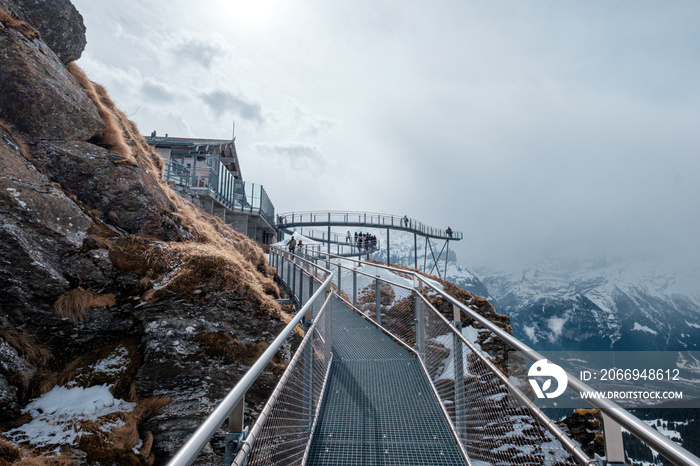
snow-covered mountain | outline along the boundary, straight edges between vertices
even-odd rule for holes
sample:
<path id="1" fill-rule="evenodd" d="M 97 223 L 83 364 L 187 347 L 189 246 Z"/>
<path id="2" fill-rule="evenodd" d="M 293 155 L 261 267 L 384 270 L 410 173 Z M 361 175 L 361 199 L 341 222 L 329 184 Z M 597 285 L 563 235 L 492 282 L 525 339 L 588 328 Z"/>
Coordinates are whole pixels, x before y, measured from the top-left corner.
<path id="1" fill-rule="evenodd" d="M 700 270 L 686 271 L 670 270 L 648 262 L 632 260 L 576 262 L 544 262 L 516 273 L 503 273 L 481 268 L 475 273 L 458 263 L 454 250 L 450 250 L 447 266 L 447 279 L 489 300 L 498 312 L 509 315 L 515 336 L 538 350 L 700 350 Z M 391 263 L 414 267 L 414 235 L 392 232 L 390 245 Z M 432 258 L 439 256 L 443 242 L 432 242 L 433 254 L 428 247 L 425 261 L 425 241 L 418 241 L 418 265 L 420 269 L 427 262 L 427 271 L 437 275 Z M 445 274 L 445 249 L 439 261 L 440 273 Z M 382 250 L 371 257 L 382 261 L 386 261 L 386 251 Z"/>
<path id="2" fill-rule="evenodd" d="M 480 272 L 481 279 L 490 293 L 490 300 L 498 310 L 510 316 L 515 335 L 535 348 L 542 350 L 698 350 L 700 346 L 700 294 L 693 281 L 698 275 L 666 271 L 641 263 L 613 264 L 599 261 L 585 264 L 573 264 L 543 263 L 516 274 Z"/>

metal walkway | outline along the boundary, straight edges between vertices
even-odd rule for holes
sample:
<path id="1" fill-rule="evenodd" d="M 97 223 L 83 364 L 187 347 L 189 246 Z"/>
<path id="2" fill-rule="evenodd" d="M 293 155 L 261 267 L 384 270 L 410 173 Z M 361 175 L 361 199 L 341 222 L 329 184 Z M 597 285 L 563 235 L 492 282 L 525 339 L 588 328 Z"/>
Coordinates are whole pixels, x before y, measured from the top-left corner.
<path id="1" fill-rule="evenodd" d="M 457 443 L 416 355 L 403 347 L 339 300 L 334 299 L 332 313 L 332 340 L 333 362 L 331 366 L 326 394 L 311 445 L 308 465 L 467 465 Z"/>
<path id="2" fill-rule="evenodd" d="M 297 256 L 272 248 L 269 258 L 286 290 L 300 308 L 288 324 L 167 465 L 216 464 L 241 466 L 318 465 L 527 465 L 570 466 L 595 464 L 613 466 L 627 464 L 622 428 L 677 466 L 700 466 L 700 459 L 616 404 L 606 399 L 588 398 L 584 401 L 600 411 L 605 458 L 590 458 L 577 442 L 528 397 L 528 362 L 544 361 L 544 357 L 416 272 L 338 258 L 333 263 L 329 252 L 320 258 Z M 272 360 L 280 351 L 286 360 L 298 324 L 302 324 L 305 334 L 252 427 L 244 425 L 245 395 L 270 363 L 268 370 L 279 370 L 280 363 Z M 488 339 L 466 337 L 461 327 L 465 316 L 480 324 Z M 593 388 L 567 373 L 567 386 L 580 396 Z M 211 441 L 228 418 L 224 451 L 217 453 Z M 199 462 L 197 456 L 209 445 L 209 450 Z"/>

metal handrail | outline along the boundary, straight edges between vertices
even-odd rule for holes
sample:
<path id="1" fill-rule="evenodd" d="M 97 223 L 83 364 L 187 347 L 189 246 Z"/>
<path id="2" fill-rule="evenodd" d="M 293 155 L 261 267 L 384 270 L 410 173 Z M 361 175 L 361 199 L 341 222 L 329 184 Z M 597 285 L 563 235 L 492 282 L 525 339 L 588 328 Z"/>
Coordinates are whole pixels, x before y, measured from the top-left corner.
<path id="1" fill-rule="evenodd" d="M 660 433 L 614 402 L 605 399 L 589 398 L 587 402 L 597 408 L 659 453 L 675 464 L 686 466 L 695 466 L 700 465 L 700 458 L 691 453 Z M 474 311 L 444 291 L 432 285 L 426 277 L 413 271 L 372 263 L 371 265 L 397 273 L 411 275 L 457 307 L 472 319 L 478 322 L 494 334 L 521 352 L 528 358 L 534 361 L 546 358 L 499 327 L 489 320 Z M 579 393 L 584 392 L 593 392 L 592 388 L 567 372 L 568 387 Z M 335 256 L 343 260 L 361 263 L 363 261 Z M 333 255 L 324 253 L 325 256 L 333 257 Z"/>
<path id="2" fill-rule="evenodd" d="M 277 216 L 277 226 L 301 224 L 338 225 L 378 226 L 384 228 L 388 227 L 393 229 L 419 232 L 423 235 L 453 240 L 463 240 L 463 232 L 453 230 L 449 236 L 445 230 L 429 226 L 412 218 L 407 218 L 408 224 L 404 222 L 404 217 L 390 214 L 354 211 L 305 211 L 284 213 Z"/>
<path id="3" fill-rule="evenodd" d="M 334 276 L 333 272 L 311 262 L 301 259 L 316 268 L 322 270 L 328 274 L 326 279 L 276 338 L 237 383 L 224 399 L 207 418 L 167 464 L 169 466 L 188 466 L 193 462 L 202 450 L 253 384 L 296 326 L 304 317 L 320 296 L 324 295 Z"/>
<path id="4" fill-rule="evenodd" d="M 293 369 L 301 356 L 301 352 L 297 351 L 290 361 L 285 371 L 276 386 L 245 441 L 231 465 L 244 465 L 262 429 L 262 427 L 270 414 L 277 400 Z M 311 338 L 318 322 L 317 317 L 307 331 L 304 340 Z M 327 312 L 327 308 L 333 295 L 329 293 L 325 300 L 318 318 L 322 313 Z M 315 426 L 318 415 L 317 411 L 314 416 L 314 421 L 313 425 Z M 300 349 L 304 343 L 303 340 L 299 347 Z M 324 380 L 324 391 L 326 384 L 326 380 Z"/>

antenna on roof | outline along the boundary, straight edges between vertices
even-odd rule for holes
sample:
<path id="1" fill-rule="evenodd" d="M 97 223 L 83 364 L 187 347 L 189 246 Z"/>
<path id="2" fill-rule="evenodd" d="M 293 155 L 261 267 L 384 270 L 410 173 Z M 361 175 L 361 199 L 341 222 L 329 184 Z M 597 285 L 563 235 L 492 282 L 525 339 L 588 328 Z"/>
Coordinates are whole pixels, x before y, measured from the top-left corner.
<path id="1" fill-rule="evenodd" d="M 232 138 L 232 141 L 236 140 L 235 139 L 235 120 L 233 120 Z"/>

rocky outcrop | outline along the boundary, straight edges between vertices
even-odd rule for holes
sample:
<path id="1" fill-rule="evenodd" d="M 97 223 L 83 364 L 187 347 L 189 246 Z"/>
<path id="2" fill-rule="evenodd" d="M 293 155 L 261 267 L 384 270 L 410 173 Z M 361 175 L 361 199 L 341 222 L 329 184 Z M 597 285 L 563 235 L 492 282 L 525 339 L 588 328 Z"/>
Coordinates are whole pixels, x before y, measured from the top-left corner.
<path id="1" fill-rule="evenodd" d="M 37 39 L 31 40 L 17 30 L 4 26 L 0 31 L 0 81 L 2 88 L 0 94 L 0 118 L 12 124 L 12 126 L 32 139 L 61 140 L 75 140 L 86 141 L 105 128 L 96 108 L 58 58 L 44 43 Z"/>
<path id="2" fill-rule="evenodd" d="M 0 305 L 7 310 L 17 309 L 24 314 L 29 309 L 39 309 L 38 303 L 44 303 L 44 312 L 49 312 L 53 297 L 58 296 L 69 288 L 71 282 L 65 272 L 67 259 L 80 247 L 93 221 L 54 183 L 36 169 L 23 155 L 19 145 L 5 129 L 0 128 L 0 224 L 0 280 L 3 284 L 4 292 L 0 298 Z"/>
<path id="3" fill-rule="evenodd" d="M 86 45 L 86 29 L 81 15 L 69 0 L 13 0 L 26 21 L 39 31 L 42 39 L 61 60 L 64 65 L 79 59 Z"/>
<path id="4" fill-rule="evenodd" d="M 182 238 L 183 234 L 175 222 L 167 213 L 173 211 L 175 207 L 165 194 L 157 178 L 158 172 L 154 173 L 131 163 L 125 163 L 123 158 L 101 147 L 79 141 L 59 141 L 38 144 L 32 148 L 33 155 L 43 166 L 53 181 L 59 184 L 77 197 L 79 201 L 97 211 L 99 217 L 108 219 L 110 224 L 123 230 L 128 233 L 140 233 L 152 235 L 165 240 L 174 240 Z"/>
<path id="5" fill-rule="evenodd" d="M 176 195 L 160 177 L 162 163 L 133 125 L 114 105 L 104 88 L 93 83 L 73 64 L 63 65 L 81 54 L 81 20 L 67 0 L 0 0 L 0 279 L 0 425 L 5 436 L 0 436 L 1 463 L 24 460 L 42 464 L 41 452 L 32 452 L 33 443 L 8 427 L 23 423 L 22 410 L 29 401 L 59 387 L 91 388 L 104 383 L 134 411 L 114 413 L 86 427 L 91 431 L 70 446 L 50 445 L 62 449 L 63 463 L 148 465 L 164 463 L 203 420 L 285 323 L 281 310 L 273 298 L 280 296 L 260 246 Z M 259 406 L 273 387 L 285 363 L 279 360 L 248 395 L 248 407 Z M 113 423 L 116 417 L 124 424 L 116 430 L 100 430 L 100 423 Z M 211 464 L 216 453 L 211 448 L 201 464 Z M 117 375 L 109 367 L 128 367 Z M 222 438 L 216 437 L 213 447 L 221 446 Z"/>

